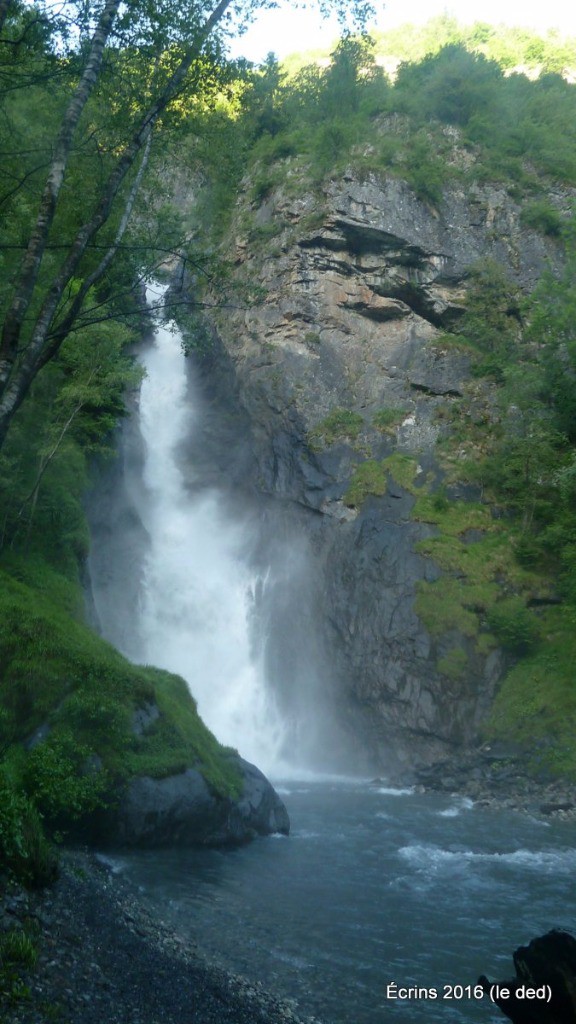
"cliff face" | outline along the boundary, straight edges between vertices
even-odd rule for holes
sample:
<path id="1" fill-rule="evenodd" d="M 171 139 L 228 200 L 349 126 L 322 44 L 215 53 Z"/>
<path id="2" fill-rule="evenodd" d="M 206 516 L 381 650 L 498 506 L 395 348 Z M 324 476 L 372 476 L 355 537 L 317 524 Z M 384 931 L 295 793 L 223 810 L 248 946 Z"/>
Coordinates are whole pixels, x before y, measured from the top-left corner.
<path id="1" fill-rule="evenodd" d="M 501 186 L 447 187 L 440 210 L 422 203 L 404 182 L 394 178 L 360 180 L 352 171 L 312 193 L 287 168 L 286 183 L 257 204 L 240 195 L 228 252 L 238 280 L 261 288 L 261 299 L 249 308 L 215 312 L 211 321 L 218 341 L 207 372 L 223 376 L 249 421 L 253 464 L 252 483 L 258 490 L 290 504 L 311 539 L 325 650 L 330 660 L 330 675 L 341 717 L 382 766 L 435 759 L 475 740 L 506 664 L 502 652 L 450 617 L 437 629 L 417 610 L 420 589 L 445 576 L 438 563 L 422 552 L 422 542 L 438 533 L 437 525 L 414 511 L 420 497 L 447 485 L 448 500 L 472 501 L 480 496 L 471 487 L 448 481 L 439 453 L 459 414 L 482 422 L 488 431 L 497 414 L 488 383 L 471 379 L 469 353 L 444 338 L 465 310 L 468 268 L 482 258 L 498 261 L 522 290 L 530 289 L 547 266 L 559 259 L 553 241 L 521 226 L 520 209 Z M 474 544 L 487 534 L 484 528 L 462 532 L 461 543 Z M 551 198 L 561 212 L 569 198 L 560 194 Z"/>

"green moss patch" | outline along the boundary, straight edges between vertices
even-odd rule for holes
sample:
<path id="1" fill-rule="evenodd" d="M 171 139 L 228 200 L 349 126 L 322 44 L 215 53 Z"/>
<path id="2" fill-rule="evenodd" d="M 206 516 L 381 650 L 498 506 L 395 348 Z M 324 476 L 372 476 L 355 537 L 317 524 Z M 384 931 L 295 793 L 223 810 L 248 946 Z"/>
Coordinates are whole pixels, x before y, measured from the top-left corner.
<path id="1" fill-rule="evenodd" d="M 348 488 L 343 497 L 345 504 L 351 507 L 360 508 L 368 496 L 383 496 L 387 490 L 387 475 L 389 474 L 395 482 L 411 493 L 417 493 L 413 482 L 418 470 L 417 459 L 397 453 L 390 456 L 381 461 L 370 459 L 358 465 L 355 469 Z"/>
<path id="2" fill-rule="evenodd" d="M 414 519 L 438 525 L 442 533 L 451 536 L 461 535 L 470 529 L 483 530 L 494 529 L 494 523 L 488 507 L 481 504 L 449 501 L 440 491 L 431 495 L 425 494 L 420 496 L 414 507 L 412 515 Z"/>
<path id="3" fill-rule="evenodd" d="M 437 665 L 438 671 L 443 675 L 453 681 L 461 680 L 465 675 L 468 664 L 468 657 L 465 651 L 461 648 L 452 648 L 448 653 L 438 660 Z"/>
<path id="4" fill-rule="evenodd" d="M 525 654 L 532 651 L 537 647 L 540 637 L 539 623 L 535 615 L 527 607 L 521 596 L 513 596 L 500 601 L 493 607 L 488 609 L 487 617 L 490 628 L 502 647 L 516 654 Z"/>
<path id="5" fill-rule="evenodd" d="M 575 640 L 576 614 L 573 608 L 556 607 L 546 610 L 541 617 L 541 627 L 547 641 L 530 656 L 524 658 L 508 673 L 496 698 L 486 730 L 486 737 L 502 739 L 523 745 L 530 752 L 533 769 L 544 768 L 550 771 L 576 778 L 576 689 L 574 682 Z"/>
<path id="6" fill-rule="evenodd" d="M 114 788 L 136 774 L 163 776 L 196 766 L 214 790 L 223 795 L 237 795 L 240 782 L 227 754 L 201 721 L 184 679 L 157 669 L 132 665 L 109 645 L 51 601 L 48 593 L 38 592 L 0 570 L 0 694 L 2 739 L 30 797 L 51 817 L 78 817 L 93 808 L 113 784 Z M 161 715 L 140 737 L 133 733 L 132 720 L 136 709 L 155 703 Z M 41 726 L 48 726 L 47 736 L 23 760 L 21 744 Z"/>
<path id="7" fill-rule="evenodd" d="M 381 433 L 394 433 L 395 428 L 403 421 L 407 414 L 407 410 L 403 408 L 382 407 L 372 416 L 372 426 Z"/>
<path id="8" fill-rule="evenodd" d="M 383 463 L 375 460 L 367 460 L 359 465 L 355 470 L 348 488 L 343 497 L 344 502 L 348 507 L 359 508 L 369 495 L 383 496 L 387 489 L 387 478 Z"/>
<path id="9" fill-rule="evenodd" d="M 471 543 L 466 543 L 457 536 L 444 534 L 418 542 L 416 548 L 419 553 L 432 558 L 439 566 L 448 571 L 465 575 L 469 579 L 476 583 L 486 582 L 497 579 L 506 579 L 508 584 L 523 589 L 528 589 L 539 581 L 535 574 L 525 570 L 516 563 L 509 535 L 504 533 L 493 533 Z"/>
<path id="10" fill-rule="evenodd" d="M 480 616 L 495 602 L 499 591 L 497 584 L 473 585 L 458 579 L 443 578 L 431 583 L 422 580 L 418 585 L 418 591 L 415 603 L 415 610 L 433 636 L 440 636 L 454 629 L 468 637 L 475 637 L 480 631 Z"/>
<path id="11" fill-rule="evenodd" d="M 419 553 L 434 560 L 451 577 L 434 584 L 421 584 L 416 606 L 417 612 L 434 635 L 462 626 L 465 636 L 478 635 L 477 653 L 487 653 L 498 645 L 517 654 L 527 653 L 538 641 L 539 631 L 535 614 L 526 606 L 526 596 L 532 589 L 542 584 L 542 578 L 520 566 L 516 560 L 510 531 L 492 519 L 489 510 L 481 505 L 449 502 L 441 495 L 418 497 L 414 510 L 415 518 L 436 524 L 441 532 L 435 537 L 424 539 L 415 545 Z M 438 609 L 434 604 L 429 587 L 438 587 Z M 472 530 L 479 532 L 473 539 L 465 535 Z M 476 625 L 472 631 L 471 615 L 476 619 Z M 511 597 L 510 590 L 517 591 Z"/>
<path id="12" fill-rule="evenodd" d="M 340 408 L 335 408 L 309 432 L 308 439 L 312 447 L 320 449 L 342 441 L 356 441 L 364 425 L 364 421 L 361 415 L 355 412 Z"/>
<path id="13" fill-rule="evenodd" d="M 418 470 L 418 461 L 413 457 L 398 453 L 394 453 L 383 460 L 382 465 L 394 480 L 398 484 L 406 490 L 413 494 L 417 493 L 414 483 Z"/>

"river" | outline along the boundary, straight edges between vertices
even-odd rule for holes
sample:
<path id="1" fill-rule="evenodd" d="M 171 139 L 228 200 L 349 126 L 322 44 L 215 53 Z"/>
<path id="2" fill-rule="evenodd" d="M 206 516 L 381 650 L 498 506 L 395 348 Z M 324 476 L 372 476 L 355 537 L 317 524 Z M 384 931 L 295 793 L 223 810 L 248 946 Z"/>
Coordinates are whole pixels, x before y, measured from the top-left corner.
<path id="1" fill-rule="evenodd" d="M 574 928 L 576 913 L 574 826 L 566 823 L 546 823 L 525 815 L 474 807 L 470 801 L 396 789 L 357 780 L 308 780 L 277 782 L 292 819 L 292 835 L 262 839 L 238 850 L 149 852 L 114 858 L 114 863 L 157 905 L 159 915 L 225 965 L 287 998 L 297 999 L 300 1012 L 314 1015 L 327 1024 L 381 1024 L 386 1021 L 423 1022 L 503 1022 L 502 1014 L 473 988 L 480 973 L 499 980 L 513 976 L 512 950 L 553 927 Z M 393 986 L 426 989 L 428 994 L 405 999 L 394 998 Z"/>

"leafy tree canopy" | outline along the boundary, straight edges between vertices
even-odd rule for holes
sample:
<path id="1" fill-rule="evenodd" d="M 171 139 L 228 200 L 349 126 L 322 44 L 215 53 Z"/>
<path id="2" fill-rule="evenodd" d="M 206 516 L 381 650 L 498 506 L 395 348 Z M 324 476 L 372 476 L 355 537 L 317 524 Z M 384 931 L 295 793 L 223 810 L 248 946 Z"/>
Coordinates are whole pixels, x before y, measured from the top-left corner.
<path id="1" fill-rule="evenodd" d="M 70 3 L 59 9 L 41 1 L 29 8 L 15 0 L 0 0 L 0 139 L 7 156 L 0 180 L 0 200 L 5 226 L 0 237 L 4 262 L 0 301 L 2 305 L 2 331 L 0 345 L 0 446 L 13 418 L 39 371 L 55 356 L 72 329 L 82 322 L 90 296 L 104 287 L 108 303 L 115 285 L 116 260 L 129 237 L 129 225 L 148 163 L 153 141 L 174 129 L 184 111 L 209 108 L 230 78 L 222 49 L 227 35 L 242 28 L 260 8 L 274 5 L 263 0 L 163 0 L 151 4 L 148 0 L 103 0 L 99 3 Z M 351 15 L 360 26 L 371 11 L 369 0 L 317 0 L 321 12 L 336 11 L 343 22 Z M 143 273 L 149 261 L 141 246 L 132 268 Z"/>

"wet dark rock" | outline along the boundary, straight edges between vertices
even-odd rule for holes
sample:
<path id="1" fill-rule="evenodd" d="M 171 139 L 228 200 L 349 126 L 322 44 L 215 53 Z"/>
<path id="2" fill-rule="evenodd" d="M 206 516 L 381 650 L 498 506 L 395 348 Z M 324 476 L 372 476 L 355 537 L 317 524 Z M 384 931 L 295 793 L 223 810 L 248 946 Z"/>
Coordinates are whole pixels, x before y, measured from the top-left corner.
<path id="1" fill-rule="evenodd" d="M 516 977 L 507 981 L 495 983 L 482 976 L 479 982 L 508 1019 L 515 1024 L 576 1024 L 576 939 L 567 931 L 553 930 L 544 935 L 531 941 L 528 946 L 517 948 L 513 955 Z"/>
<path id="2" fill-rule="evenodd" d="M 288 834 L 290 825 L 286 809 L 270 783 L 258 768 L 237 756 L 236 761 L 243 783 L 242 793 L 237 800 L 221 797 L 212 791 L 199 771 L 191 769 L 163 778 L 138 777 L 131 781 L 118 804 L 95 821 L 91 840 L 113 847 L 214 846 L 239 845 L 257 836 L 277 833 Z"/>
<path id="3" fill-rule="evenodd" d="M 540 780 L 534 777 L 529 754 L 512 744 L 494 744 L 494 749 L 485 747 L 454 754 L 453 758 L 442 762 L 416 767 L 412 773 L 412 780 L 422 791 L 453 792 L 472 799 L 477 807 L 504 807 L 531 814 L 570 820 L 576 819 L 576 785 L 564 779 Z"/>
<path id="4" fill-rule="evenodd" d="M 147 732 L 160 717 L 160 710 L 155 702 L 149 702 L 136 710 L 132 717 L 132 731 L 135 735 L 140 736 Z"/>
<path id="5" fill-rule="evenodd" d="M 550 815 L 560 811 L 570 811 L 574 809 L 575 805 L 572 801 L 557 801 L 555 802 L 544 803 L 540 805 L 540 812 L 546 815 Z"/>

